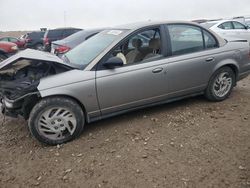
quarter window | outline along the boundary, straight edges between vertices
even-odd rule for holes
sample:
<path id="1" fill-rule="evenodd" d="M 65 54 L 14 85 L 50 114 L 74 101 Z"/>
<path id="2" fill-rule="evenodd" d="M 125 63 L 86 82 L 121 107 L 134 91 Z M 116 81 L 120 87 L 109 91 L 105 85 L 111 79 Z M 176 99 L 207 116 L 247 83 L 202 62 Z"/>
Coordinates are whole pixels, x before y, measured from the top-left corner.
<path id="1" fill-rule="evenodd" d="M 184 54 L 201 51 L 202 50 L 204 49 L 202 32 L 200 28 L 198 27 L 187 25 L 169 25 L 168 27 L 170 38 L 171 45 L 172 49 L 172 55 L 179 55 Z"/>
<path id="2" fill-rule="evenodd" d="M 205 48 L 214 48 L 218 46 L 217 43 L 216 39 L 208 32 L 204 30 L 203 29 L 204 37 Z"/>
<path id="3" fill-rule="evenodd" d="M 234 28 L 235 29 L 245 29 L 246 27 L 242 24 L 238 22 L 233 22 Z"/>

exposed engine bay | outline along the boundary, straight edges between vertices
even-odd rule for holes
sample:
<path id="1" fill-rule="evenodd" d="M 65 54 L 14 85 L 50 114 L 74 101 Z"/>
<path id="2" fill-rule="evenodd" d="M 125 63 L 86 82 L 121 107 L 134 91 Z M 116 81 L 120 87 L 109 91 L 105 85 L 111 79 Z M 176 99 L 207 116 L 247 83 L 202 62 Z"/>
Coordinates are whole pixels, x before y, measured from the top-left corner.
<path id="1" fill-rule="evenodd" d="M 3 100 L 7 101 L 11 101 L 12 105 L 11 108 L 14 109 L 15 113 L 25 116 L 29 112 L 24 112 L 29 110 L 33 107 L 32 101 L 37 100 L 39 93 L 37 90 L 37 86 L 39 85 L 41 78 L 57 74 L 68 71 L 73 69 L 72 68 L 62 64 L 46 61 L 31 59 L 21 58 L 4 67 L 0 71 L 0 99 L 3 104 Z M 19 113 L 17 113 L 17 109 L 21 109 Z M 5 108 L 9 108 L 5 104 Z"/>

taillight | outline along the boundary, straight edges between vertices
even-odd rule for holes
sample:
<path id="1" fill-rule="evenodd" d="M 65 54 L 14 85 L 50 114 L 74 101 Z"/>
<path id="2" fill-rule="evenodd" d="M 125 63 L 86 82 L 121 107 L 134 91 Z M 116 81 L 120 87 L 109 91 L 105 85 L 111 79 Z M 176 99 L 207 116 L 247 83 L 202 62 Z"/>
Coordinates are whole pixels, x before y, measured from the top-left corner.
<path id="1" fill-rule="evenodd" d="M 49 40 L 46 36 L 43 40 L 44 44 L 47 45 L 49 44 Z"/>
<path id="2" fill-rule="evenodd" d="M 70 47 L 64 46 L 59 46 L 55 48 L 55 53 L 59 54 L 68 52 L 70 49 Z"/>
<path id="3" fill-rule="evenodd" d="M 18 49 L 17 45 L 15 45 L 11 47 L 12 52 L 13 51 L 17 51 Z"/>

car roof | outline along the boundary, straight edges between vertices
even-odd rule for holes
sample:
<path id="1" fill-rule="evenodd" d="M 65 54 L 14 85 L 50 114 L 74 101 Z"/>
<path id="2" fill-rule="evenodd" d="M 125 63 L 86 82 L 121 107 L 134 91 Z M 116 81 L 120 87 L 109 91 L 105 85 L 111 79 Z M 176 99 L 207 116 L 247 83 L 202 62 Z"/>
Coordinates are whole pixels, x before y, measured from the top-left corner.
<path id="1" fill-rule="evenodd" d="M 147 21 L 145 22 L 139 22 L 123 25 L 119 25 L 114 27 L 114 28 L 125 29 L 129 29 L 133 30 L 145 27 L 148 27 L 156 25 L 171 24 L 189 24 L 193 25 L 200 26 L 199 24 L 193 22 L 187 21 Z"/>
<path id="2" fill-rule="evenodd" d="M 218 20 L 214 21 L 209 21 L 204 23 L 213 23 L 217 24 L 218 22 L 218 24 L 226 22 L 240 22 L 236 20 Z"/>
<path id="3" fill-rule="evenodd" d="M 84 30 L 80 28 L 68 27 L 63 27 L 61 28 L 49 29 L 46 31 L 59 30 Z"/>

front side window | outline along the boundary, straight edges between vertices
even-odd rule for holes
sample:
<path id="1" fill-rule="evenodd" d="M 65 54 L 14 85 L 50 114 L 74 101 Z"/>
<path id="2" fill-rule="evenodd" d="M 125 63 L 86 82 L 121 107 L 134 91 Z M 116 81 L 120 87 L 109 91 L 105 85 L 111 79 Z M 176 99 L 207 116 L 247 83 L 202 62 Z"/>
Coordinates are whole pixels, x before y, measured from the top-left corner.
<path id="1" fill-rule="evenodd" d="M 218 27 L 225 30 L 229 30 L 233 29 L 233 26 L 231 22 L 227 22 L 220 24 Z"/>
<path id="2" fill-rule="evenodd" d="M 129 65 L 137 63 L 147 62 L 160 59 L 162 56 L 161 41 L 160 30 L 159 28 L 155 28 L 153 29 L 149 29 L 138 33 L 133 35 L 113 50 L 110 53 L 109 58 L 114 57 L 118 57 L 122 59 L 124 65 Z"/>
<path id="3" fill-rule="evenodd" d="M 169 25 L 168 27 L 170 38 L 171 45 L 172 49 L 172 55 L 179 55 L 184 54 L 201 51 L 202 50 L 204 49 L 203 42 L 203 38 L 201 29 L 199 27 L 188 25 L 181 25 L 177 24 L 179 25 Z"/>
<path id="4" fill-rule="evenodd" d="M 246 27 L 242 24 L 238 22 L 235 22 L 234 20 L 233 25 L 234 25 L 234 29 L 246 29 Z"/>
<path id="5" fill-rule="evenodd" d="M 14 43 L 18 41 L 17 39 L 13 38 L 9 38 L 9 41 Z"/>

